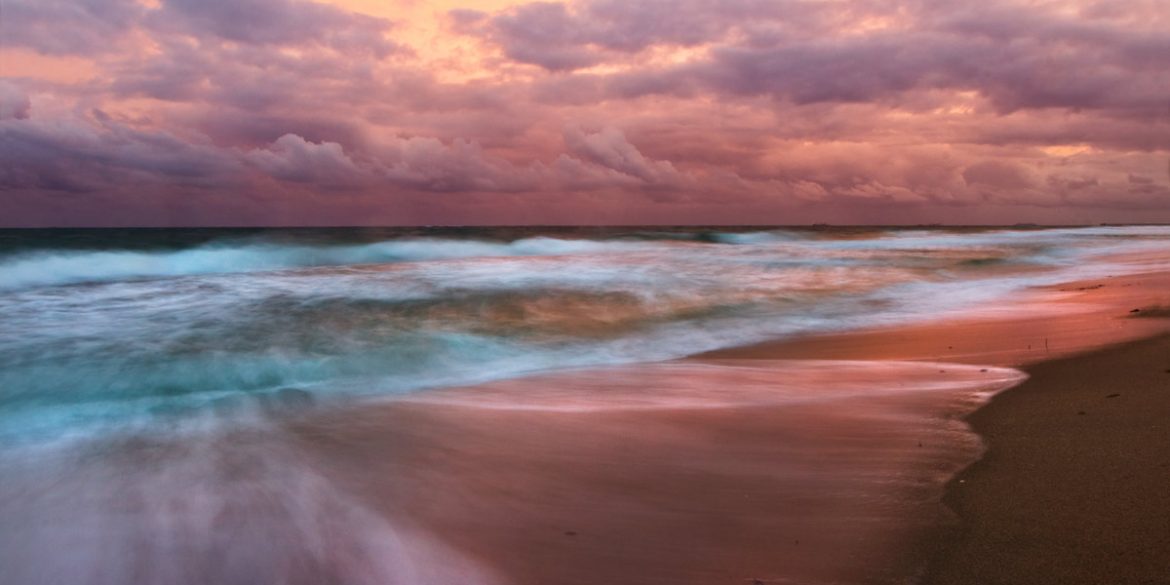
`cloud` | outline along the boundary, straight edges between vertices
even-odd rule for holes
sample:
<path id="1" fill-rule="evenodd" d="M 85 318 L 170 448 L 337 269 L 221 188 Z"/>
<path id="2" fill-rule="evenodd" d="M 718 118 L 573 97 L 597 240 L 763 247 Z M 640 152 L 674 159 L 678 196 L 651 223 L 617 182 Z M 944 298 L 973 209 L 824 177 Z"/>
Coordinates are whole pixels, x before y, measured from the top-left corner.
<path id="1" fill-rule="evenodd" d="M 725 0 L 715 3 L 704 0 L 644 0 L 637 2 L 618 0 L 590 0 L 568 4 L 557 2 L 534 2 L 510 8 L 490 17 L 481 12 L 453 9 L 449 14 L 458 31 L 478 36 L 500 46 L 509 58 L 553 71 L 567 71 L 638 53 L 656 45 L 691 47 L 723 39 L 734 31 L 750 28 L 760 20 L 788 18 L 807 8 L 796 2 L 753 0 Z"/>
<path id="2" fill-rule="evenodd" d="M 491 192 L 513 192 L 536 188 L 541 180 L 546 179 L 546 170 L 540 165 L 519 167 L 486 152 L 476 143 L 463 139 L 456 139 L 446 143 L 432 137 L 395 138 L 374 144 L 367 152 L 350 154 L 340 144 L 332 142 L 313 143 L 293 134 L 283 136 L 267 147 L 250 151 L 246 156 L 247 161 L 267 175 L 277 180 L 311 184 L 319 188 L 390 187 L 428 193 Z"/>
<path id="3" fill-rule="evenodd" d="M 607 127 L 597 132 L 588 133 L 576 128 L 566 129 L 564 135 L 567 151 L 583 160 L 627 176 L 635 178 L 648 185 L 677 185 L 685 182 L 685 176 L 677 170 L 670 161 L 660 160 L 650 160 L 628 141 L 622 131 L 613 127 Z"/>
<path id="4" fill-rule="evenodd" d="M 520 168 L 484 152 L 478 145 L 462 139 L 446 144 L 434 138 L 419 137 L 395 139 L 371 152 L 350 154 L 338 142 L 313 142 L 294 134 L 285 134 L 266 146 L 247 150 L 216 146 L 208 142 L 193 143 L 166 132 L 132 128 L 96 111 L 92 116 L 64 120 L 8 119 L 0 122 L 0 138 L 6 146 L 6 155 L 0 167 L 0 189 L 27 189 L 79 193 L 124 189 L 127 184 L 201 187 L 221 189 L 255 187 L 253 180 L 263 178 L 325 190 L 349 190 L 390 186 L 426 192 L 506 192 L 531 188 L 548 173 L 541 167 Z"/>
<path id="5" fill-rule="evenodd" d="M 465 7 L 435 16 L 432 10 L 394 10 L 395 22 L 321 0 L 6 0 L 0 25 L 13 73 L 0 83 L 1 186 L 26 201 L 98 200 L 155 213 L 147 201 L 166 201 L 234 221 L 238 209 L 282 209 L 308 223 L 331 212 L 330 221 L 344 223 L 343 210 L 406 209 L 473 220 L 480 211 L 500 222 L 512 212 L 525 221 L 584 221 L 591 205 L 606 206 L 603 218 L 635 221 L 728 219 L 757 221 L 760 209 L 827 209 L 816 221 L 903 217 L 880 212 L 884 204 L 922 221 L 1025 221 L 1012 213 L 1040 213 L 1066 222 L 1087 208 L 1111 222 L 1120 217 L 1169 221 L 1167 160 L 1170 156 L 1170 71 L 1163 62 L 1170 47 L 1170 17 L 1158 0 L 1051 2 L 992 0 L 970 7 L 943 0 L 685 0 L 529 2 L 489 12 Z M 38 218 L 65 205 L 45 203 Z"/>
<path id="6" fill-rule="evenodd" d="M 1003 161 L 992 160 L 979 162 L 967 167 L 962 173 L 962 177 L 968 185 L 1008 190 L 1030 188 L 1036 184 L 1036 180 L 1027 168 L 1017 163 Z"/>
<path id="7" fill-rule="evenodd" d="M 150 183 L 214 188 L 228 186 L 239 169 L 238 163 L 233 156 L 207 143 L 194 142 L 166 131 L 136 128 L 111 119 L 99 109 L 90 115 L 56 119 L 25 118 L 0 120 L 0 139 L 5 145 L 5 156 L 0 159 L 0 189 L 33 188 L 49 191 L 78 192 L 96 191 L 126 184 Z"/>
<path id="8" fill-rule="evenodd" d="M 347 156 L 340 144 L 333 142 L 312 143 L 294 134 L 285 134 L 279 138 L 268 148 L 252 150 L 245 155 L 245 159 L 266 174 L 280 180 L 329 186 L 351 184 L 362 175 L 356 164 Z"/>
<path id="9" fill-rule="evenodd" d="M 116 42 L 133 28 L 143 15 L 144 9 L 137 0 L 5 0 L 3 4 L 3 16 L 0 20 L 0 32 L 4 45 L 11 47 L 26 47 L 43 53 L 55 55 L 87 55 L 112 51 L 118 48 Z"/>
<path id="10" fill-rule="evenodd" d="M 484 191 L 491 192 L 506 192 L 517 191 L 536 187 L 537 171 L 534 167 L 520 168 L 501 159 L 487 155 L 479 145 L 463 139 L 457 139 L 448 144 L 431 137 L 412 137 L 393 141 L 383 147 L 384 159 L 383 167 L 380 172 L 387 179 L 397 184 L 421 190 L 436 192 Z"/>
<path id="11" fill-rule="evenodd" d="M 0 120 L 15 119 L 24 119 L 28 118 L 31 108 L 31 102 L 29 97 L 25 91 L 15 84 L 4 80 L 0 80 Z"/>
<path id="12" fill-rule="evenodd" d="M 382 58 L 398 49 L 397 45 L 385 36 L 393 24 L 386 20 L 346 11 L 333 6 L 304 0 L 163 0 L 162 7 L 149 15 L 151 25 L 161 31 L 186 33 L 199 38 L 212 38 L 253 45 L 293 45 L 318 44 L 349 53 L 365 53 Z"/>
<path id="13" fill-rule="evenodd" d="M 1153 111 L 1165 108 L 1164 90 L 1157 89 L 1170 83 L 1170 71 L 1149 69 L 1144 57 L 1132 54 L 1133 42 L 1115 34 L 1074 39 L 1041 30 L 1024 33 L 1008 42 L 988 35 L 931 29 L 898 31 L 856 37 L 782 43 L 774 46 L 730 46 L 713 49 L 711 61 L 690 68 L 708 89 L 722 93 L 769 96 L 798 103 L 835 102 L 884 102 L 899 106 L 910 92 L 930 90 L 974 91 L 988 98 L 1001 113 L 1022 109 L 1057 108 Z M 1160 42 L 1170 42 L 1169 32 Z"/>
<path id="14" fill-rule="evenodd" d="M 1147 114 L 1166 111 L 1165 89 L 1170 83 L 1170 71 L 1161 63 L 1170 49 L 1170 22 L 1150 8 L 1147 19 L 1169 26 L 1141 26 L 1140 16 L 1077 18 L 1047 4 L 996 1 L 974 10 L 934 1 L 885 3 L 843 2 L 678 1 L 618 2 L 614 0 L 593 0 L 568 4 L 540 2 L 525 4 L 488 17 L 462 15 L 459 29 L 498 45 L 508 58 L 561 73 L 604 63 L 624 66 L 594 86 L 606 88 L 605 97 L 625 99 L 654 94 L 684 95 L 698 86 L 714 94 L 748 96 L 763 95 L 800 104 L 880 101 L 901 106 L 913 92 L 936 90 L 974 91 L 988 98 L 1000 112 L 1046 108 L 1096 109 Z M 680 64 L 645 66 L 635 55 L 655 47 L 705 47 L 704 51 Z M 855 29 L 868 22 L 872 28 Z"/>
<path id="15" fill-rule="evenodd" d="M 315 44 L 350 54 L 362 54 L 382 58 L 401 48 L 385 35 L 393 25 L 390 21 L 348 11 L 326 4 L 304 0 L 161 0 L 155 7 L 136 0 L 7 0 L 4 4 L 3 37 L 6 45 L 26 47 L 42 53 L 56 55 L 88 55 L 118 51 L 128 36 L 135 31 L 165 37 L 184 35 L 205 41 L 226 41 L 251 45 L 279 45 L 286 46 Z"/>

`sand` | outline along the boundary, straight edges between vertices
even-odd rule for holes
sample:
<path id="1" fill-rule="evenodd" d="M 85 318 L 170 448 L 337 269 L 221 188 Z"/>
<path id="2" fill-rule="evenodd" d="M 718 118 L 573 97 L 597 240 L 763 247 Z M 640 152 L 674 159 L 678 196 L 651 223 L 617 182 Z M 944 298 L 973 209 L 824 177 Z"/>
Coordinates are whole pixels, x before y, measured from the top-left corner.
<path id="1" fill-rule="evenodd" d="M 408 401 L 321 414 L 289 427 L 325 475 L 365 506 L 405 527 L 432 535 L 490 573 L 491 581 L 512 584 L 906 583 L 924 579 L 929 583 L 1165 583 L 1170 570 L 1167 546 L 1170 425 L 1170 337 L 1170 318 L 1138 318 L 1169 305 L 1170 273 L 1153 273 L 1036 290 L 1014 308 L 920 325 L 778 342 L 696 356 L 679 364 L 746 364 L 717 373 L 688 370 L 691 403 L 666 407 L 581 409 L 600 386 L 648 384 L 635 375 L 578 372 L 544 380 L 558 392 L 531 409 L 485 407 L 472 398 L 508 391 L 506 385 L 453 390 L 456 400 Z M 1025 366 L 1032 380 L 1003 393 L 969 419 L 988 446 L 984 457 L 944 487 L 944 482 L 980 455 L 981 443 L 958 418 L 976 406 L 897 398 L 858 403 L 842 412 L 760 402 L 710 407 L 711 389 L 746 386 L 745 372 L 771 368 L 781 377 L 794 359 L 927 361 L 940 378 L 956 374 L 940 362 L 975 365 L 963 375 L 982 373 L 980 366 Z M 785 448 L 809 436 L 818 436 L 817 451 Z M 851 467 L 860 482 L 834 471 L 834 462 Z M 819 488 L 807 478 L 834 478 Z M 863 460 L 854 454 L 877 445 Z"/>
<path id="2" fill-rule="evenodd" d="M 747 365 L 676 363 L 561 374 L 432 393 L 414 401 L 315 418 L 297 429 L 308 452 L 318 453 L 324 475 L 395 525 L 420 526 L 515 584 L 555 584 L 894 583 L 921 570 L 921 551 L 945 511 L 938 502 L 942 484 L 979 454 L 979 444 L 956 418 L 973 407 L 969 396 L 954 391 L 953 384 L 972 382 L 975 389 L 996 390 L 1017 380 L 1015 371 L 953 367 L 942 373 L 934 364 L 816 364 L 756 360 Z M 656 397 L 650 403 L 631 400 L 639 395 Z M 900 391 L 874 392 L 875 388 L 897 386 Z M 793 400 L 814 393 L 819 400 Z"/>
<path id="3" fill-rule="evenodd" d="M 988 585 L 1025 583 L 1094 584 L 1170 584 L 1170 335 L 1126 344 L 1085 355 L 1041 363 L 1027 368 L 1031 378 L 1022 385 L 1001 394 L 967 419 L 989 445 L 985 456 L 949 483 L 945 501 L 963 517 L 964 525 L 937 560 L 927 583 Z"/>
<path id="4" fill-rule="evenodd" d="M 920 552 L 933 558 L 924 584 L 1170 584 L 1170 336 L 1160 334 L 1170 328 L 1166 307 L 1170 291 L 1170 274 L 1151 273 L 1067 284 L 1037 292 L 1043 301 L 1031 305 L 1041 313 L 1064 302 L 1069 308 L 1034 316 L 1024 313 L 981 319 L 967 318 L 895 329 L 880 329 L 711 352 L 710 357 L 768 358 L 795 357 L 911 359 L 927 357 L 945 361 L 1023 366 L 1030 379 L 1002 393 L 966 419 L 988 445 L 984 456 L 948 483 L 944 502 L 960 516 L 958 528 L 943 531 L 941 550 Z M 1070 294 L 1062 297 L 1043 297 L 1053 292 Z"/>
<path id="5" fill-rule="evenodd" d="M 1166 320 L 1158 317 L 1170 302 L 1170 271 L 1140 274 L 1069 283 L 1030 291 L 1010 305 L 926 323 L 782 340 L 709 352 L 696 357 L 703 358 L 763 359 L 792 358 L 892 360 L 920 360 L 1004 366 L 1021 366 L 1078 354 L 1111 345 L 1153 336 L 1170 328 Z"/>

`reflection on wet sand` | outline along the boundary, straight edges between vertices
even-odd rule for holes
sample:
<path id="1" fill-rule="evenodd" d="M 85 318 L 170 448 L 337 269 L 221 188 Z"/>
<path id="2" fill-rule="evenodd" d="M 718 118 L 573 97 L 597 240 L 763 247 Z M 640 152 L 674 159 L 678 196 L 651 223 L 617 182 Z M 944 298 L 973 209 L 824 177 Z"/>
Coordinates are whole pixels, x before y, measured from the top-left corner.
<path id="1" fill-rule="evenodd" d="M 1015 370 L 929 363 L 780 361 L 747 365 L 681 362 L 543 376 L 425 394 L 395 403 L 328 414 L 292 425 L 301 445 L 336 483 L 372 509 L 428 529 L 455 548 L 498 569 L 510 583 L 714 583 L 718 582 L 813 583 L 895 581 L 921 570 L 919 548 L 945 512 L 938 503 L 943 481 L 977 455 L 980 444 L 956 419 L 992 393 L 1021 379 Z"/>

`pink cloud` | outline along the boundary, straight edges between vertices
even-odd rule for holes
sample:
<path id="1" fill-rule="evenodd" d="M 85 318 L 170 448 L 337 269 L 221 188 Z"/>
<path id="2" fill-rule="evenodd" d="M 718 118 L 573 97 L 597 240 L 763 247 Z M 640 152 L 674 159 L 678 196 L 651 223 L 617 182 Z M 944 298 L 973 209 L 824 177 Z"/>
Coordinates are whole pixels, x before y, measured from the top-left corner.
<path id="1" fill-rule="evenodd" d="M 1000 0 L 969 8 L 941 0 L 872 2 L 654 0 L 634 3 L 606 0 L 520 4 L 491 13 L 465 7 L 446 14 L 440 45 L 456 48 L 437 61 L 429 43 L 402 33 L 412 25 L 308 0 L 164 0 L 155 4 L 124 0 L 11 0 L 1 23 L 6 50 L 83 61 L 95 74 L 70 82 L 32 75 L 0 81 L 0 185 L 8 201 L 2 221 L 22 225 L 90 212 L 96 225 L 107 221 L 102 208 L 144 222 L 264 220 L 265 210 L 281 208 L 279 222 L 333 223 L 514 221 L 743 222 L 807 219 L 811 221 L 1066 221 L 1076 217 L 1170 222 L 1170 108 L 1167 101 L 1170 18 L 1157 1 L 1046 3 Z M 456 64 L 457 76 L 435 63 Z"/>

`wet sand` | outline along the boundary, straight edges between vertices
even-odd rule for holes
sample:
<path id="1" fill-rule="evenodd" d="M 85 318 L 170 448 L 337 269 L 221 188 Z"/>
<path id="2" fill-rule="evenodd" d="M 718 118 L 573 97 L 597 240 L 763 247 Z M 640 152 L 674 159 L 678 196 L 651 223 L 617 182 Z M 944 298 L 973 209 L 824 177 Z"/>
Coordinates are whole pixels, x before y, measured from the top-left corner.
<path id="1" fill-rule="evenodd" d="M 920 552 L 947 511 L 939 503 L 942 483 L 979 454 L 979 444 L 958 419 L 983 399 L 978 393 L 996 391 L 1019 380 L 1015 370 L 882 362 L 864 364 L 755 361 L 747 365 L 688 362 L 555 375 L 426 395 L 424 399 L 316 418 L 295 429 L 306 452 L 316 453 L 321 473 L 392 523 L 425 527 L 442 541 L 502 575 L 504 584 L 898 583 L 924 569 Z"/>
<path id="2" fill-rule="evenodd" d="M 522 382 L 556 390 L 523 408 L 510 407 L 508 396 L 532 396 L 514 381 L 311 417 L 289 428 L 321 473 L 378 515 L 429 534 L 489 571 L 492 581 L 516 584 L 904 583 L 920 580 L 933 557 L 928 583 L 1155 583 L 1167 561 L 1165 519 L 1167 391 L 1166 339 L 1085 352 L 1170 331 L 1170 319 L 1134 317 L 1166 305 L 1170 274 L 1153 273 L 1042 289 L 1014 309 L 924 325 L 773 343 L 706 354 L 643 376 L 647 370 L 577 372 Z M 974 379 L 992 365 L 1026 365 L 1034 381 L 1007 392 L 970 419 L 991 444 L 988 456 L 951 483 L 946 500 L 960 515 L 958 519 L 943 504 L 943 484 L 982 452 L 980 442 L 959 419 L 980 404 L 976 386 L 960 392 L 891 393 L 828 404 L 769 403 L 758 388 L 736 403 L 723 391 L 761 386 L 760 370 L 779 381 L 801 363 L 790 360 L 869 360 L 895 368 L 894 381 L 916 371 L 942 381 L 959 374 Z M 629 396 L 596 401 L 599 389 L 626 388 L 654 396 L 653 379 L 683 375 L 663 387 L 693 389 L 670 397 L 674 404 L 638 404 Z M 1076 561 L 1048 561 L 1066 546 Z M 712 371 L 688 370 L 687 364 L 710 365 Z M 873 379 L 874 371 L 860 371 L 857 380 Z"/>
<path id="3" fill-rule="evenodd" d="M 830 359 L 919 360 L 1005 366 L 1022 366 L 1079 354 L 1110 345 L 1154 336 L 1170 329 L 1165 319 L 1158 318 L 1170 304 L 1170 272 L 1147 273 L 1067 283 L 1051 287 L 1039 288 L 1024 294 L 1010 307 L 996 307 L 985 311 L 927 323 L 783 340 L 708 352 L 696 357 L 738 359 Z"/>
<path id="4" fill-rule="evenodd" d="M 1029 316 L 1026 311 L 1003 318 L 974 319 L 766 344 L 715 352 L 711 356 L 749 358 L 797 357 L 910 359 L 925 357 L 956 362 L 1023 366 L 1030 379 L 1000 394 L 966 418 L 988 447 L 984 456 L 948 483 L 944 502 L 959 515 L 960 524 L 945 532 L 940 551 L 922 550 L 933 559 L 924 584 L 985 585 L 1030 583 L 1163 585 L 1170 582 L 1170 422 L 1170 311 L 1170 274 L 1152 273 L 1073 283 L 1038 291 L 1042 298 L 1053 291 L 1067 295 L 1032 305 L 1041 316 Z"/>

